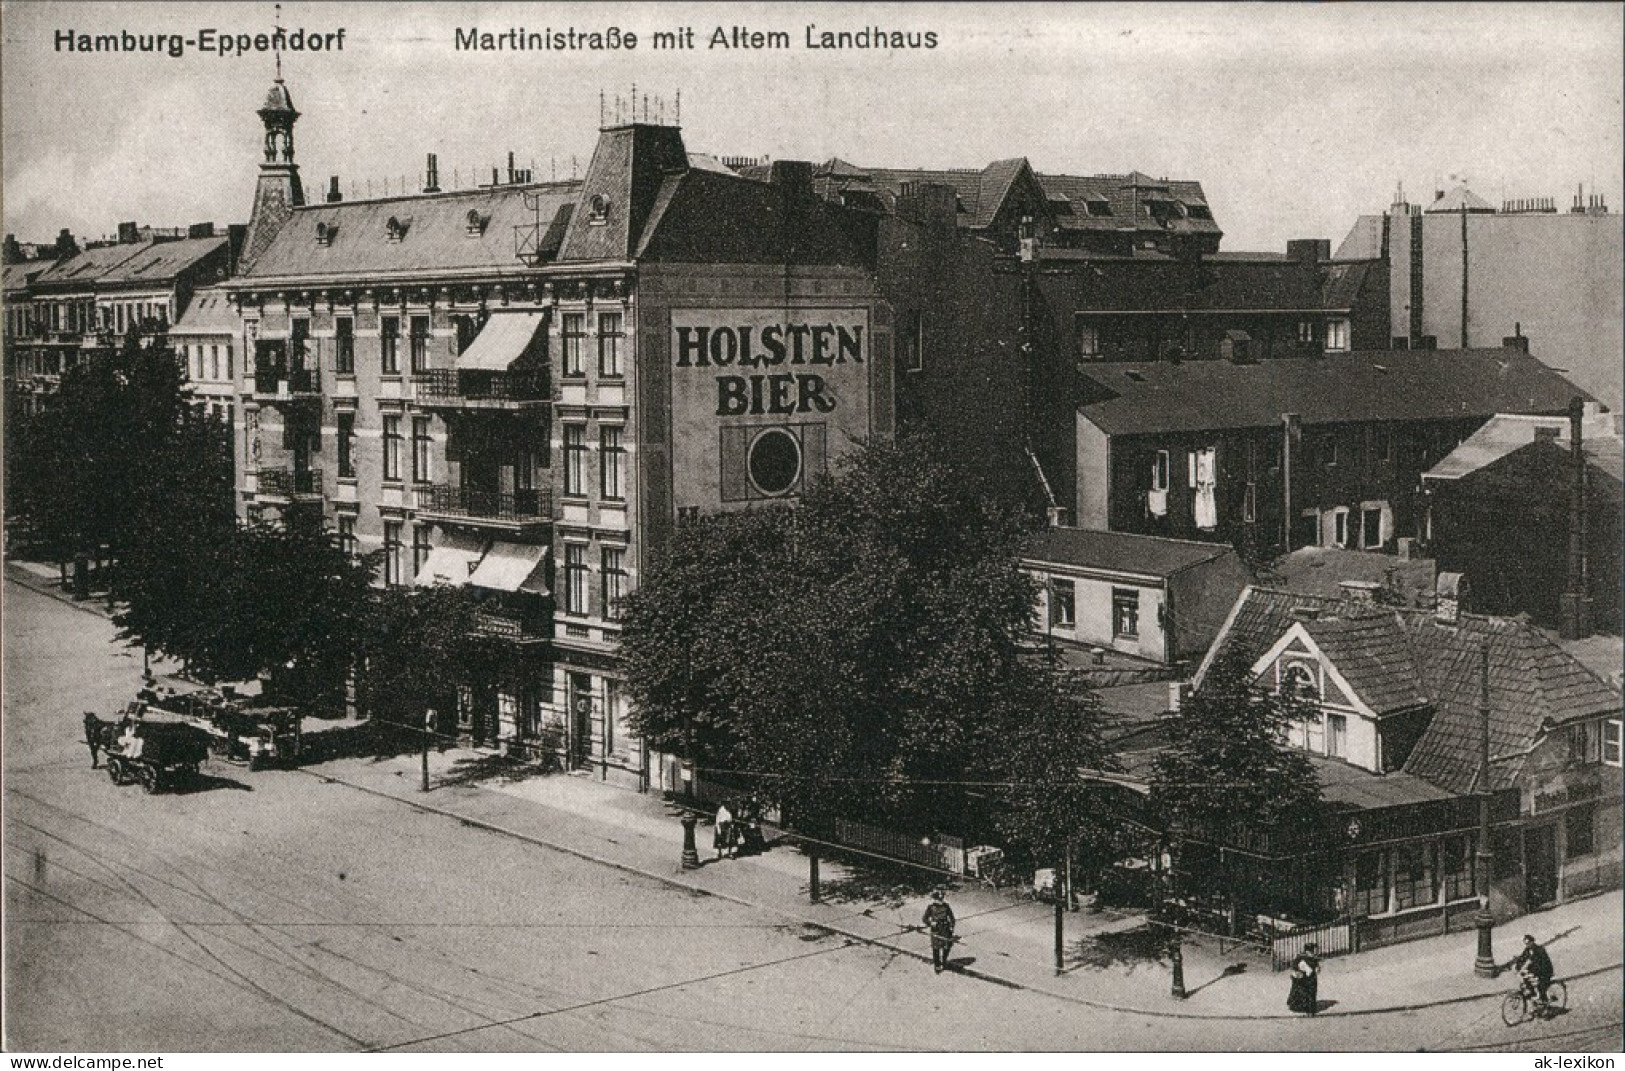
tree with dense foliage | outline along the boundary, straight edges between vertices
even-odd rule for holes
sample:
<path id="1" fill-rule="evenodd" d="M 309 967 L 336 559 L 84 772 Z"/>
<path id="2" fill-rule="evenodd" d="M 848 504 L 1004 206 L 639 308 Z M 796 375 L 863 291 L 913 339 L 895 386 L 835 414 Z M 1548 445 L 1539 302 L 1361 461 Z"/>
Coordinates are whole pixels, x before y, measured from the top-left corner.
<path id="1" fill-rule="evenodd" d="M 1324 821 L 1319 781 L 1306 754 L 1287 745 L 1288 726 L 1319 715 L 1311 701 L 1290 691 L 1272 692 L 1256 686 L 1246 660 L 1234 654 L 1215 659 L 1198 690 L 1186 699 L 1169 722 L 1169 746 L 1155 761 L 1151 784 L 1151 801 L 1173 834 L 1177 871 L 1198 891 L 1234 895 L 1237 873 L 1225 864 L 1220 847 L 1251 849 L 1256 854 L 1278 854 L 1304 842 Z"/>
<path id="2" fill-rule="evenodd" d="M 483 635 L 479 630 L 477 597 L 466 587 L 438 586 L 421 588 L 388 588 L 376 591 L 364 647 L 367 706 L 377 717 L 415 729 L 421 727 L 426 710 L 455 711 L 458 685 L 489 679 L 501 671 L 501 644 Z"/>
<path id="3" fill-rule="evenodd" d="M 704 769 L 743 776 L 807 823 L 838 816 L 956 829 L 982 816 L 989 797 L 1028 817 L 1008 829 L 1047 851 L 1063 836 L 1041 799 L 1055 793 L 1073 801 L 1081 768 L 1107 766 L 1096 723 L 1098 709 L 1019 650 L 1030 629 L 1037 589 L 1017 565 L 1022 516 L 976 493 L 924 433 L 907 433 L 894 442 L 870 442 L 845 461 L 836 476 L 815 482 L 796 509 L 776 505 L 707 517 L 683 525 L 630 602 L 621 644 L 638 729 L 652 747 L 690 757 Z M 1067 733 L 1061 762 L 1046 762 L 1029 729 L 1036 724 Z"/>

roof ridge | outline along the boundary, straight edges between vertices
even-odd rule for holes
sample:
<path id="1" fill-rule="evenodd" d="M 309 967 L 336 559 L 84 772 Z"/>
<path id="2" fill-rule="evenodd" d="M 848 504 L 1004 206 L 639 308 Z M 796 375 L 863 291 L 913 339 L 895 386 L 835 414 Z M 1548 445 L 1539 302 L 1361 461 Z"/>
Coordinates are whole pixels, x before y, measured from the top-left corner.
<path id="1" fill-rule="evenodd" d="M 461 196 L 489 195 L 496 192 L 545 190 L 579 188 L 583 180 L 573 179 L 528 183 L 516 183 L 470 189 L 444 190 L 433 193 L 420 192 L 411 194 L 386 195 L 377 197 L 349 198 L 339 201 L 310 202 L 292 208 L 295 213 L 357 205 L 370 205 L 394 202 L 417 203 L 440 200 L 447 200 Z"/>

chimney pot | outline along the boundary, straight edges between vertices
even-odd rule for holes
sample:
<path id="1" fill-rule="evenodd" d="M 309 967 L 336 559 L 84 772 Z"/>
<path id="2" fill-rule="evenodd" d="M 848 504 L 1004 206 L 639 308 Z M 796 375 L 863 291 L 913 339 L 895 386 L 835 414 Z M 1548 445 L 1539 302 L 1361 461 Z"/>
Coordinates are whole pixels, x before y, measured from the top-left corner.
<path id="1" fill-rule="evenodd" d="M 426 177 L 424 192 L 431 194 L 441 192 L 438 180 L 438 166 L 437 155 L 433 153 L 427 154 Z"/>
<path id="2" fill-rule="evenodd" d="M 1456 624 L 1466 601 L 1468 590 L 1465 576 L 1458 572 L 1440 572 L 1437 577 L 1435 588 L 1436 599 L 1435 610 L 1435 617 L 1438 622 L 1452 625 Z"/>

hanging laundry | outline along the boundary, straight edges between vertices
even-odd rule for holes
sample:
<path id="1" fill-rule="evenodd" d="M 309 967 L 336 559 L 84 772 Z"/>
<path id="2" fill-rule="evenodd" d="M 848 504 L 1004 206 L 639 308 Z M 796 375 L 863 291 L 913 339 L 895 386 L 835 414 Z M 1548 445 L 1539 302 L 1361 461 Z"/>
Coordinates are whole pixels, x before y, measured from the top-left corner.
<path id="1" fill-rule="evenodd" d="M 1191 455 L 1195 478 L 1194 517 L 1198 529 L 1209 530 L 1216 528 L 1218 523 L 1215 493 L 1216 489 L 1216 448 L 1207 448 Z"/>

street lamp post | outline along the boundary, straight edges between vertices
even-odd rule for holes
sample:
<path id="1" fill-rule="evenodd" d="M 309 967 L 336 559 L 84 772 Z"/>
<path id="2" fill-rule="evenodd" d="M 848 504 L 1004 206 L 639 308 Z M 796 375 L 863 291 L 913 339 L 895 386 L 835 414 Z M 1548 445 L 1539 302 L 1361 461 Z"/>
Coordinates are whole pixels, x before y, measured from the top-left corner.
<path id="1" fill-rule="evenodd" d="M 691 811 L 685 811 L 680 821 L 683 829 L 683 845 L 681 859 L 681 868 L 687 870 L 699 868 L 701 864 L 698 855 L 695 838 L 695 829 L 697 822 L 697 816 Z"/>
<path id="2" fill-rule="evenodd" d="M 1480 697 L 1479 828 L 1476 862 L 1479 908 L 1474 918 L 1477 935 L 1477 946 L 1473 972 L 1479 977 L 1495 978 L 1499 971 L 1493 952 L 1493 932 L 1494 918 L 1490 910 L 1490 878 L 1494 855 L 1490 843 L 1491 834 L 1490 731 L 1489 668 L 1490 655 L 1488 640 L 1481 645 L 1480 660 Z"/>

